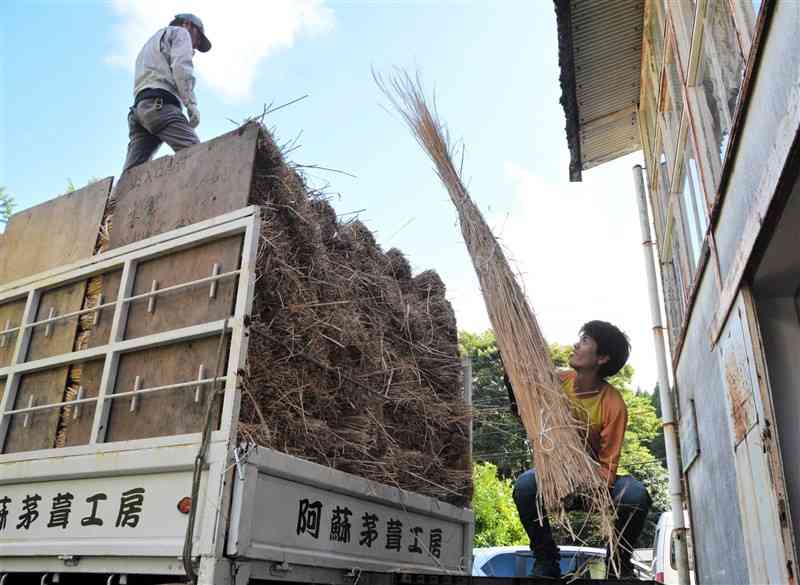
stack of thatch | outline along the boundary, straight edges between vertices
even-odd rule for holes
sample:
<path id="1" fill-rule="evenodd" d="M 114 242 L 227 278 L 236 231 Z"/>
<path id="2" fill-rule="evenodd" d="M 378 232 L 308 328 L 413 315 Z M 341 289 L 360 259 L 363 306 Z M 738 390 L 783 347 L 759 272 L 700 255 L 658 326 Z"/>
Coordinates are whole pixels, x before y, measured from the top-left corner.
<path id="1" fill-rule="evenodd" d="M 433 270 L 413 276 L 408 262 L 397 248 L 384 253 L 361 221 L 340 222 L 324 196 L 308 190 L 301 176 L 287 164 L 266 130 L 261 132 L 250 202 L 261 206 L 263 222 L 249 344 L 249 366 L 242 403 L 240 431 L 244 438 L 315 462 L 465 506 L 472 495 L 468 437 L 469 413 L 464 402 L 454 312 L 445 297 L 445 286 Z"/>

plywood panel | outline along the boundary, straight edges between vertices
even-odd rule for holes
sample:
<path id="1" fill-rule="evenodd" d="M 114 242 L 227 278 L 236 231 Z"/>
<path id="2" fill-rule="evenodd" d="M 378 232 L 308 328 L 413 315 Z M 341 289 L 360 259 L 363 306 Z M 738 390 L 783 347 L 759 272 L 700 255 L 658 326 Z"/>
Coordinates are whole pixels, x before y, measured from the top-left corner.
<path id="1" fill-rule="evenodd" d="M 47 325 L 39 325 L 33 328 L 29 350 L 25 361 L 30 361 L 58 355 L 72 351 L 76 336 L 78 325 L 78 316 L 52 322 L 50 332 L 47 336 Z M 47 291 L 42 294 L 38 309 L 35 317 L 36 321 L 47 319 L 52 308 L 55 316 L 67 314 L 82 309 L 86 285 L 85 280 L 76 283 Z"/>
<path id="2" fill-rule="evenodd" d="M 30 425 L 23 427 L 23 415 L 12 416 L 5 452 L 9 453 L 50 448 L 54 446 L 59 423 L 59 408 L 36 412 L 30 415 Z M 50 404 L 62 401 L 67 386 L 68 366 L 22 376 L 16 398 L 14 409 L 28 407 L 31 395 L 34 399 L 34 405 Z M 36 326 L 32 331 L 30 345 L 26 361 L 36 360 L 73 351 L 78 324 L 78 317 L 53 322 L 50 333 L 46 335 L 45 325 Z M 35 319 L 40 320 L 48 317 L 51 308 L 55 309 L 55 314 L 64 314 L 81 309 L 86 283 L 82 281 L 73 284 L 43 292 Z"/>
<path id="3" fill-rule="evenodd" d="M 25 304 L 25 299 L 7 303 L 0 305 L 0 331 L 4 330 L 7 323 L 10 328 L 19 326 L 22 318 Z M 4 336 L 0 335 L 0 367 L 5 367 L 9 365 L 11 360 L 17 339 L 18 331 Z"/>
<path id="4" fill-rule="evenodd" d="M 132 168 L 120 178 L 114 195 L 115 203 L 110 242 L 111 249 L 220 215 L 247 206 L 253 170 L 258 129 L 257 124 L 251 124 L 216 139 L 183 150 L 172 156 L 167 156 Z"/>
<path id="5" fill-rule="evenodd" d="M 205 386 L 199 402 L 194 402 L 194 389 L 179 389 L 140 395 L 136 412 L 130 412 L 131 399 L 127 397 L 112 401 L 106 441 L 116 441 L 181 434 L 201 431 L 207 402 L 210 396 L 209 387 Z M 120 359 L 117 382 L 115 392 L 133 391 L 135 376 L 140 376 L 140 388 L 148 388 L 197 379 L 200 363 L 205 365 L 206 377 L 212 377 L 215 371 L 219 336 L 122 355 Z M 218 426 L 218 415 L 214 423 Z M 224 375 L 224 366 L 220 370 Z"/>
<path id="6" fill-rule="evenodd" d="M 157 296 L 152 313 L 148 312 L 148 300 L 131 303 L 125 336 L 128 339 L 225 318 L 232 315 L 236 280 L 230 277 L 217 282 L 215 298 L 210 298 L 210 284 L 205 284 Z M 213 264 L 218 263 L 220 274 L 238 269 L 241 250 L 241 236 L 235 236 L 176 253 L 143 263 L 137 267 L 133 295 L 149 292 L 154 280 L 161 289 L 174 285 L 211 276 Z"/>
<path id="7" fill-rule="evenodd" d="M 13 215 L 8 223 L 4 237 L 0 242 L 0 286 L 16 280 L 91 256 L 94 251 L 99 226 L 102 220 L 112 181 L 108 178 L 88 186 Z"/>
<path id="8" fill-rule="evenodd" d="M 94 413 L 96 407 L 94 403 L 86 403 L 81 405 L 76 418 L 74 410 L 75 406 L 68 406 L 63 408 L 59 430 L 60 438 L 58 446 L 69 446 L 86 444 L 90 441 Z M 89 398 L 98 396 L 99 383 L 104 365 L 103 359 L 82 364 L 80 380 L 75 380 L 73 384 L 79 384 L 83 389 L 83 398 Z M 72 387 L 64 398 L 70 400 L 77 398 L 77 387 Z"/>
<path id="9" fill-rule="evenodd" d="M 52 448 L 54 444 L 59 420 L 59 409 L 55 408 L 31 413 L 30 420 L 27 427 L 23 426 L 24 415 L 12 415 L 4 453 L 9 453 Z M 34 406 L 58 402 L 62 400 L 67 378 L 67 367 L 64 367 L 26 375 L 21 378 L 14 407 L 14 409 L 24 408 L 28 406 L 30 397 L 34 398 Z"/>
<path id="10" fill-rule="evenodd" d="M 92 316 L 92 323 L 85 324 L 84 331 L 87 338 L 82 342 L 81 349 L 94 348 L 108 343 L 114 312 L 114 306 L 99 310 L 99 314 L 96 324 Z M 99 290 L 102 294 L 102 304 L 117 301 L 121 276 L 121 269 L 110 272 L 99 275 L 91 280 L 89 286 L 90 293 L 94 294 Z M 93 299 L 91 306 L 95 306 L 98 299 Z"/>

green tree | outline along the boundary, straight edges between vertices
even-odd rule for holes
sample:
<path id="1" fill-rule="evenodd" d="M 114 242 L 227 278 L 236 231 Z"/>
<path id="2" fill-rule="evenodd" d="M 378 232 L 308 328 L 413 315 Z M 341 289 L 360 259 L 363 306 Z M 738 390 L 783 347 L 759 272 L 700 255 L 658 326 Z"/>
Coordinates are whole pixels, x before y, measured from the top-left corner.
<path id="1" fill-rule="evenodd" d="M 77 188 L 71 178 L 67 178 L 67 184 L 66 193 L 71 193 L 79 189 Z M 97 182 L 101 180 L 96 177 L 90 177 L 86 184 L 88 186 Z"/>
<path id="2" fill-rule="evenodd" d="M 528 539 L 520 522 L 512 496 L 512 480 L 498 477 L 497 468 L 492 462 L 476 463 L 473 467 L 474 494 L 472 504 L 475 521 L 474 546 L 479 547 L 527 544 Z"/>
<path id="3" fill-rule="evenodd" d="M 0 186 L 0 222 L 7 223 L 11 215 L 16 204 L 10 194 L 7 193 L 5 187 Z"/>
<path id="4" fill-rule="evenodd" d="M 508 394 L 503 380 L 503 369 L 493 332 L 489 330 L 479 334 L 460 332 L 459 339 L 461 353 L 471 358 L 472 365 L 474 421 L 473 426 L 473 457 L 477 461 L 494 463 L 501 477 L 512 477 L 531 466 L 531 461 L 526 433 L 519 419 L 510 411 Z"/>

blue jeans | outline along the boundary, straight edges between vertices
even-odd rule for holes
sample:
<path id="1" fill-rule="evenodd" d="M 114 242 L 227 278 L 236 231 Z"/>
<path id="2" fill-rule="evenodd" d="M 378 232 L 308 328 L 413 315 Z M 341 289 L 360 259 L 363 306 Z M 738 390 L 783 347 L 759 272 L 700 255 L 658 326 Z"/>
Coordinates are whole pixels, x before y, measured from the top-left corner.
<path id="1" fill-rule="evenodd" d="M 632 476 L 617 476 L 611 490 L 611 495 L 617 506 L 616 528 L 620 536 L 619 557 L 623 564 L 628 564 L 633 549 L 644 527 L 645 521 L 651 505 L 651 499 L 644 485 Z M 546 559 L 555 560 L 559 558 L 558 548 L 553 540 L 551 528 L 544 510 L 541 523 L 537 513 L 536 499 L 538 491 L 535 471 L 531 469 L 520 475 L 515 482 L 513 497 L 523 526 L 529 536 L 531 548 L 538 560 Z"/>

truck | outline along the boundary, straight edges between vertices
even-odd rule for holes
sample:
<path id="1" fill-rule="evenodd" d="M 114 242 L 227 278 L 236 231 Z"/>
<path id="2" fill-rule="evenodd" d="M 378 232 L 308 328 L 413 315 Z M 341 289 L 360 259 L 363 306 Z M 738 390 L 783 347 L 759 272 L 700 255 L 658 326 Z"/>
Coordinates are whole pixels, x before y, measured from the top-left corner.
<path id="1" fill-rule="evenodd" d="M 395 574 L 465 575 L 471 567 L 472 515 L 470 510 L 256 444 L 239 433 L 243 378 L 248 367 L 257 258 L 264 228 L 261 206 L 247 204 L 257 142 L 264 132 L 252 125 L 219 139 L 133 169 L 112 191 L 109 178 L 15 215 L 0 238 L 0 584 L 11 585 L 29 580 L 38 583 L 158 583 L 191 580 L 204 585 L 239 585 L 251 582 L 389 583 Z M 369 572 L 382 575 L 382 580 L 366 579 Z"/>
<path id="2" fill-rule="evenodd" d="M 0 585 L 67 583 L 244 585 L 250 583 L 314 583 L 387 585 L 397 583 L 504 583 L 502 578 L 472 577 L 473 514 L 469 508 L 403 486 L 348 472 L 257 442 L 244 430 L 243 405 L 257 389 L 247 387 L 248 375 L 262 354 L 254 353 L 256 291 L 269 230 L 263 206 L 251 204 L 252 183 L 265 173 L 255 167 L 265 133 L 253 124 L 227 135 L 130 170 L 113 188 L 109 178 L 16 214 L 0 238 Z M 392 377 L 377 396 L 361 382 L 353 382 L 373 401 L 388 393 Z M 455 450 L 451 459 L 469 471 L 469 454 Z M 469 373 L 465 374 L 465 395 L 452 400 L 469 402 Z M 431 476 L 419 475 L 419 485 L 438 484 Z M 424 306 L 436 305 L 433 292 L 427 291 Z M 548 582 L 517 577 L 516 583 Z"/>

